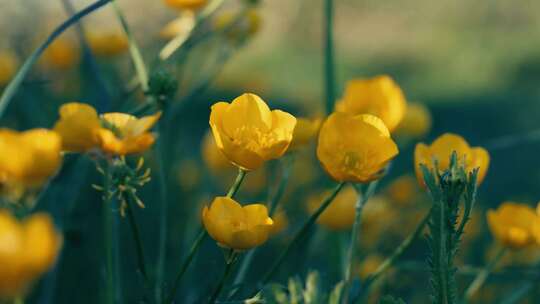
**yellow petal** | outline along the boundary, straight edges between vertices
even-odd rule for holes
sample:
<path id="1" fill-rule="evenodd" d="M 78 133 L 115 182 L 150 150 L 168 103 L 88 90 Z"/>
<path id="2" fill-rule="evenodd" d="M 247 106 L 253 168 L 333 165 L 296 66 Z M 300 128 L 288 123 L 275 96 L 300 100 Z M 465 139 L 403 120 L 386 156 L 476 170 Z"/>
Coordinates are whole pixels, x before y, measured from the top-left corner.
<path id="1" fill-rule="evenodd" d="M 486 174 L 489 167 L 490 160 L 490 156 L 488 152 L 484 149 L 480 147 L 476 147 L 471 149 L 472 160 L 471 161 L 471 167 L 474 168 L 479 168 L 478 179 L 478 183 L 481 183 L 484 179 Z"/>
<path id="2" fill-rule="evenodd" d="M 161 118 L 161 111 L 151 115 L 147 116 L 137 119 L 128 121 L 125 127 L 126 136 L 136 136 L 141 134 L 151 129 L 157 122 Z"/>
<path id="3" fill-rule="evenodd" d="M 82 103 L 73 102 L 62 105 L 59 111 L 60 119 L 55 123 L 54 130 L 59 133 L 62 138 L 62 145 L 64 150 L 76 152 L 85 152 L 97 146 L 98 142 L 97 131 L 100 127 L 100 123 L 98 115 L 95 109 L 89 105 Z"/>
<path id="4" fill-rule="evenodd" d="M 271 112 L 269 108 L 262 98 L 254 94 L 246 93 L 234 99 L 227 109 L 224 111 L 222 119 L 222 125 L 223 129 L 227 135 L 234 137 L 235 133 L 247 127 L 250 128 L 255 128 L 261 132 L 267 132 L 271 129 L 273 120 Z"/>

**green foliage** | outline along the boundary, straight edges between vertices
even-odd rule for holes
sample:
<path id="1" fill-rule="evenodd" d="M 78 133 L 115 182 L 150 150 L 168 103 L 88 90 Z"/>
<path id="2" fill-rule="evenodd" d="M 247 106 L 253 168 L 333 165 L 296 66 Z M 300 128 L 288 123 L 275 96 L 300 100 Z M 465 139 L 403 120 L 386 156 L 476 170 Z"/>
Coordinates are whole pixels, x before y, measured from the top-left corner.
<path id="1" fill-rule="evenodd" d="M 398 298 L 397 299 L 389 295 L 385 295 L 387 296 L 384 296 L 380 299 L 379 304 L 406 304 L 402 299 Z"/>

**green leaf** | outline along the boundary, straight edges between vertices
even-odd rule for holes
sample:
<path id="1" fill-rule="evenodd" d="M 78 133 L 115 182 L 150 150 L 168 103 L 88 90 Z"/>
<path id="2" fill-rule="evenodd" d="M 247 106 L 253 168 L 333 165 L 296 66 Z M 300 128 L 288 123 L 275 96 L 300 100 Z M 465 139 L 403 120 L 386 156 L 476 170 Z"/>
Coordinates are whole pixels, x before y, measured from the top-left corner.
<path id="1" fill-rule="evenodd" d="M 307 277 L 305 286 L 305 290 L 303 293 L 304 304 L 315 304 L 320 302 L 319 283 L 319 276 L 318 272 L 314 271 L 310 271 Z"/>
<path id="2" fill-rule="evenodd" d="M 328 304 L 340 304 L 343 290 L 344 286 L 344 282 L 342 281 L 335 286 L 330 295 L 328 302 Z"/>
<path id="3" fill-rule="evenodd" d="M 293 278 L 289 278 L 288 284 L 289 292 L 289 298 L 290 304 L 299 304 L 302 298 L 303 289 L 301 280 L 297 277 Z"/>

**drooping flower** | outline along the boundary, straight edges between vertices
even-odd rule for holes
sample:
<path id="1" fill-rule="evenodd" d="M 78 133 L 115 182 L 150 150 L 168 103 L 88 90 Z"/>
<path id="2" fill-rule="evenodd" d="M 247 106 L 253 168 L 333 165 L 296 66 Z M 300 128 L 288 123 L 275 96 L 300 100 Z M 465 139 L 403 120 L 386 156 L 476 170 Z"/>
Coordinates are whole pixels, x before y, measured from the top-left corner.
<path id="1" fill-rule="evenodd" d="M 202 217 L 204 226 L 211 237 L 215 240 L 222 246 L 238 250 L 246 250 L 260 245 L 266 242 L 272 229 L 273 221 L 268 215 L 267 207 L 262 204 L 253 204 L 242 206 L 231 198 L 227 197 L 216 197 L 213 201 L 209 208 L 207 205 L 203 210 Z"/>
<path id="2" fill-rule="evenodd" d="M 408 103 L 406 113 L 403 119 L 396 129 L 396 135 L 401 136 L 406 136 L 414 138 L 420 138 L 426 135 L 430 131 L 432 124 L 432 119 L 431 114 L 428 108 L 424 105 L 420 103 Z"/>
<path id="3" fill-rule="evenodd" d="M 18 59 L 13 53 L 5 51 L 0 51 L 0 87 L 6 85 L 12 78 L 15 74 L 17 70 L 19 63 Z"/>
<path id="4" fill-rule="evenodd" d="M 217 146 L 232 163 L 245 170 L 254 170 L 260 167 L 266 161 L 281 157 L 287 150 L 293 138 L 293 133 L 296 123 L 296 118 L 288 113 L 278 110 L 271 111 L 263 100 L 255 94 L 246 93 L 234 99 L 232 103 L 218 102 L 211 107 L 210 124 Z"/>
<path id="5" fill-rule="evenodd" d="M 8 299 L 23 295 L 27 292 L 33 282 L 53 266 L 62 243 L 62 237 L 56 231 L 50 217 L 45 214 L 34 214 L 22 222 L 17 221 L 10 213 L 5 210 L 0 210 L 0 299 Z"/>
<path id="6" fill-rule="evenodd" d="M 466 172 L 471 172 L 474 168 L 479 168 L 478 179 L 478 185 L 482 182 L 488 170 L 490 159 L 488 152 L 483 147 L 470 147 L 463 137 L 450 133 L 445 133 L 439 137 L 429 146 L 423 143 L 417 144 L 414 153 L 416 174 L 420 184 L 424 185 L 423 175 L 421 169 L 421 164 L 427 166 L 430 170 L 434 169 L 433 161 L 437 161 L 438 169 L 442 171 L 447 170 L 450 164 L 450 158 L 453 152 L 456 152 L 459 161 L 464 162 Z"/>
<path id="7" fill-rule="evenodd" d="M 356 79 L 352 80 L 347 83 L 343 97 L 336 104 L 336 111 L 354 114 L 371 114 L 380 118 L 391 132 L 398 126 L 405 115 L 407 107 L 407 103 L 402 91 L 392 78 L 386 75 L 382 75 L 367 79 Z"/>
<path id="8" fill-rule="evenodd" d="M 54 127 L 54 130 L 59 133 L 62 138 L 62 143 L 64 151 L 77 152 L 85 152 L 99 146 L 99 130 L 101 126 L 100 120 L 96 110 L 91 106 L 87 104 L 74 102 L 63 104 L 59 110 L 60 118 L 56 123 Z"/>
<path id="9" fill-rule="evenodd" d="M 208 1 L 209 0 L 164 0 L 165 4 L 172 8 L 180 10 L 196 10 L 200 9 L 206 5 Z"/>
<path id="10" fill-rule="evenodd" d="M 116 32 L 91 32 L 86 35 L 89 45 L 92 51 L 92 53 L 100 57 L 113 57 L 121 54 L 127 51 L 129 46 L 127 37 L 124 33 Z"/>
<path id="11" fill-rule="evenodd" d="M 340 191 L 336 197 L 320 216 L 317 221 L 317 223 L 331 230 L 346 230 L 351 228 L 354 222 L 355 216 L 355 206 L 359 197 L 355 189 L 351 186 L 347 186 L 341 191 Z M 310 213 L 314 213 L 320 206 L 324 197 L 327 197 L 328 193 L 324 193 L 323 195 L 316 195 L 308 199 L 308 209 Z"/>
<path id="12" fill-rule="evenodd" d="M 383 170 L 386 166 L 399 152 L 396 144 L 391 138 L 388 130 L 381 119 L 369 114 L 358 115 L 336 112 L 329 116 L 322 126 L 319 135 L 317 150 L 317 156 L 326 172 L 336 181 L 345 182 L 345 181 L 365 183 L 380 178 Z"/>
<path id="13" fill-rule="evenodd" d="M 487 219 L 490 230 L 494 237 L 496 239 L 505 246 L 511 248 L 523 248 L 535 244 L 538 236 L 535 230 L 535 226 L 540 220 L 534 209 L 527 205 L 513 202 L 505 202 L 495 210 L 489 210 L 487 213 Z"/>
<path id="14" fill-rule="evenodd" d="M 293 139 L 290 146 L 291 150 L 299 148 L 307 145 L 316 137 L 319 130 L 321 124 L 321 120 L 317 119 L 297 118 L 297 123 L 294 130 L 293 135 Z"/>

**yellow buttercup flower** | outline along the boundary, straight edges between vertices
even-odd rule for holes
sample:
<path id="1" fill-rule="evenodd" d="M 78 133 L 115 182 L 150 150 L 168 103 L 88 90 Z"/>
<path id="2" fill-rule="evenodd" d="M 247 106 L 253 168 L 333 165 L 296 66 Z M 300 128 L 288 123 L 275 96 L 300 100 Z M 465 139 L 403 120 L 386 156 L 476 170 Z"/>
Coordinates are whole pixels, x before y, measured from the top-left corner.
<path id="1" fill-rule="evenodd" d="M 392 78 L 386 75 L 382 75 L 367 79 L 356 79 L 352 80 L 347 83 L 344 95 L 336 104 L 336 111 L 354 114 L 371 114 L 380 118 L 391 132 L 398 126 L 405 115 L 407 107 L 406 101 L 402 91 L 398 85 L 394 82 Z"/>
<path id="2" fill-rule="evenodd" d="M 218 102 L 211 107 L 210 124 L 217 147 L 232 163 L 245 170 L 254 170 L 262 166 L 265 161 L 281 157 L 287 150 L 293 138 L 293 133 L 296 123 L 296 118 L 288 113 L 280 110 L 270 110 L 265 102 L 258 95 L 247 93 L 235 98 L 232 103 Z"/>
<path id="3" fill-rule="evenodd" d="M 6 85 L 12 78 L 15 74 L 17 70 L 19 63 L 18 59 L 14 54 L 10 52 L 2 51 L 0 54 L 0 87 Z"/>
<path id="4" fill-rule="evenodd" d="M 487 220 L 491 232 L 496 239 L 505 246 L 512 248 L 523 248 L 535 244 L 537 235 L 535 235 L 534 226 L 539 220 L 535 210 L 527 205 L 513 202 L 505 202 L 496 210 L 489 210 L 487 213 Z"/>
<path id="5" fill-rule="evenodd" d="M 202 149 L 202 157 L 206 165 L 210 171 L 216 175 L 226 171 L 236 173 L 235 167 L 231 163 L 223 154 L 218 148 L 212 135 L 211 131 L 204 136 L 201 149 Z"/>
<path id="6" fill-rule="evenodd" d="M 342 191 L 341 190 L 332 202 L 318 218 L 317 223 L 331 230 L 346 230 L 351 228 L 354 222 L 355 216 L 355 207 L 356 203 L 359 198 L 358 194 L 352 186 L 346 186 Z M 324 197 L 327 197 L 327 192 L 323 195 L 318 195 L 311 197 L 308 201 L 308 210 L 313 214 L 320 206 Z"/>
<path id="7" fill-rule="evenodd" d="M 56 69 L 63 70 L 68 69 L 79 63 L 80 58 L 79 50 L 74 43 L 70 40 L 66 38 L 58 38 L 45 50 L 42 56 L 41 61 L 46 67 Z"/>
<path id="8" fill-rule="evenodd" d="M 28 186 L 39 186 L 56 173 L 62 162 L 61 151 L 61 138 L 56 132 L 44 129 L 34 129 L 23 132 L 19 132 L 6 129 L 0 129 L 0 161 L 0 182 L 22 184 Z"/>
<path id="9" fill-rule="evenodd" d="M 243 15 L 239 17 L 241 19 L 236 20 L 237 13 L 230 11 L 224 12 L 217 16 L 214 20 L 213 25 L 216 31 L 221 31 L 225 30 L 226 37 L 233 41 L 241 41 L 254 35 L 260 30 L 261 24 L 261 17 L 257 9 L 248 9 Z"/>
<path id="10" fill-rule="evenodd" d="M 321 123 L 321 119 L 315 119 L 297 118 L 297 123 L 294 130 L 293 135 L 293 139 L 290 146 L 290 149 L 296 149 L 307 145 L 316 137 L 320 127 Z"/>
<path id="11" fill-rule="evenodd" d="M 207 4 L 207 0 L 164 0 L 165 4 L 175 9 L 184 10 L 196 10 L 200 9 L 206 5 Z"/>
<path id="12" fill-rule="evenodd" d="M 424 136 L 430 131 L 432 124 L 432 119 L 431 114 L 428 108 L 424 105 L 420 103 L 409 103 L 407 106 L 406 114 L 396 130 L 396 134 L 401 135 L 409 136 L 415 138 L 419 138 Z"/>
<path id="13" fill-rule="evenodd" d="M 18 222 L 12 215 L 5 210 L 0 210 L 0 299 L 9 299 L 22 295 L 27 292 L 31 284 L 53 266 L 61 246 L 62 240 L 61 236 L 57 233 L 50 217 L 45 214 L 36 214 L 31 216 L 22 222 Z"/>
<path id="14" fill-rule="evenodd" d="M 93 54 L 102 57 L 112 57 L 123 53 L 127 51 L 129 46 L 127 37 L 124 33 L 114 32 L 91 32 L 86 35 L 88 42 Z"/>
<path id="15" fill-rule="evenodd" d="M 92 106 L 82 103 L 73 102 L 62 105 L 59 111 L 60 119 L 55 123 L 54 130 L 59 133 L 62 139 L 63 150 L 74 152 L 85 152 L 99 146 L 99 138 L 98 134 L 101 126 L 100 120 L 96 110 Z"/>
<path id="16" fill-rule="evenodd" d="M 273 221 L 268 215 L 267 207 L 262 204 L 254 204 L 242 206 L 231 198 L 227 197 L 216 197 L 213 201 L 210 207 L 204 207 L 202 215 L 203 223 L 209 235 L 222 246 L 238 250 L 246 250 L 260 245 L 266 242 L 272 229 Z"/>
<path id="17" fill-rule="evenodd" d="M 439 170 L 443 171 L 449 169 L 451 154 L 455 151 L 460 161 L 464 161 L 466 172 L 471 172 L 474 168 L 479 168 L 478 179 L 478 185 L 482 182 L 488 170 L 490 159 L 488 152 L 484 149 L 480 147 L 470 147 L 463 137 L 450 133 L 445 133 L 439 137 L 429 146 L 423 143 L 417 144 L 414 152 L 415 164 L 415 170 L 419 183 L 424 186 L 423 176 L 420 165 L 425 165 L 432 171 L 434 167 L 433 161 L 437 160 Z"/>
<path id="18" fill-rule="evenodd" d="M 317 151 L 317 156 L 323 167 L 330 176 L 337 181 L 345 181 L 366 183 L 380 178 L 383 170 L 390 160 L 398 154 L 398 149 L 383 121 L 376 117 L 368 114 L 356 115 L 345 113 L 335 112 L 329 116 L 322 126 L 319 135 Z"/>

